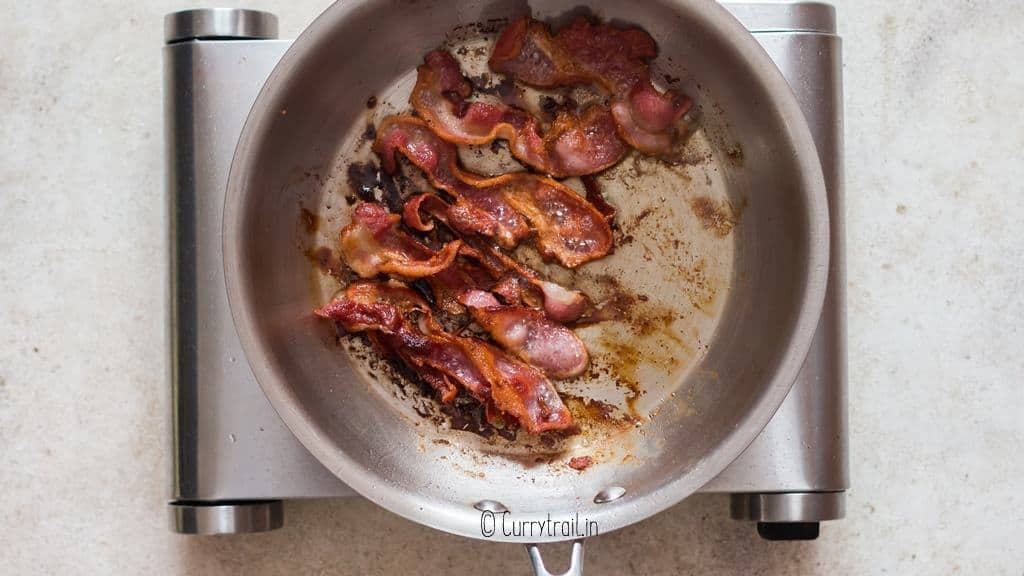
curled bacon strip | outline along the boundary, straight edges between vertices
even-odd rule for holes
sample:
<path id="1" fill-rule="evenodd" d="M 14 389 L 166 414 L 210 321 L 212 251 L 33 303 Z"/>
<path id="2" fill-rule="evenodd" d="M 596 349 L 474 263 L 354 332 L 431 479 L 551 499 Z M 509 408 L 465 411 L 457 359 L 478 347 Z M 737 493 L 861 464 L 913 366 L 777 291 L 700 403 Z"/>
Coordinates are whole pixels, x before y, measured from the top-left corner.
<path id="1" fill-rule="evenodd" d="M 471 102 L 467 101 L 473 91 L 471 83 L 464 77 L 458 63 L 449 52 L 437 50 L 427 54 L 423 64 L 417 70 L 417 81 L 410 98 L 413 107 L 438 135 L 449 142 L 474 145 L 487 144 L 498 138 L 507 140 L 512 154 L 522 162 L 554 177 L 576 176 L 596 173 L 617 163 L 628 150 L 616 133 L 616 122 L 609 110 L 592 105 L 580 114 L 562 110 L 543 136 L 537 118 L 524 110 L 506 105 L 496 98 L 481 97 Z"/>
<path id="2" fill-rule="evenodd" d="M 447 211 L 451 208 L 445 201 L 435 194 L 431 193 L 420 193 L 409 198 L 403 206 L 402 219 L 407 226 L 416 230 L 426 232 L 434 229 L 433 219 L 439 219 L 447 224 Z M 423 212 L 429 214 L 431 218 L 423 219 Z"/>
<path id="3" fill-rule="evenodd" d="M 527 173 L 511 173 L 489 179 L 463 170 L 457 164 L 455 147 L 434 134 L 424 121 L 407 116 L 393 116 L 385 119 L 378 131 L 374 149 L 381 157 L 384 168 L 389 172 L 397 170 L 395 153 L 402 154 L 423 171 L 434 186 L 450 194 L 457 201 L 446 213 L 449 223 L 458 231 L 493 237 L 505 248 L 514 247 L 528 232 L 523 216 L 533 225 L 537 234 L 537 246 L 543 258 L 556 260 L 566 267 L 573 268 L 605 255 L 611 250 L 613 241 L 610 226 L 603 216 L 580 195 L 554 180 Z"/>
<path id="4" fill-rule="evenodd" d="M 494 347 L 478 339 L 455 336 L 442 330 L 432 319 L 422 299 L 409 289 L 379 283 L 359 282 L 350 286 L 342 296 L 316 311 L 317 316 L 337 321 L 349 332 L 373 332 L 375 339 L 397 355 L 405 364 L 418 373 L 441 394 L 442 401 L 450 401 L 455 397 L 449 385 L 456 383 L 482 403 L 514 418 L 527 431 L 535 434 L 551 430 L 567 429 L 573 425 L 571 416 L 550 381 L 538 370 L 511 357 Z M 421 314 L 423 319 L 417 325 L 406 317 L 413 309 Z"/>
<path id="5" fill-rule="evenodd" d="M 555 321 L 564 323 L 573 322 L 594 310 L 593 304 L 585 294 L 543 279 L 537 272 L 505 254 L 497 247 L 467 237 L 468 243 L 460 247 L 460 256 L 455 265 L 428 279 L 440 305 L 449 312 L 458 313 L 462 308 L 457 302 L 458 295 L 465 289 L 478 287 L 487 289 L 501 296 L 509 303 L 525 303 L 536 308 L 539 304 L 533 301 L 531 289 L 539 291 L 540 306 L 548 317 Z M 435 194 L 423 193 L 409 199 L 403 209 L 403 219 L 407 226 L 420 230 L 431 230 L 435 226 L 431 218 L 447 222 L 448 204 Z M 478 268 L 459 264 L 467 259 L 475 261 L 490 275 L 491 283 L 483 279 Z M 424 220 L 424 212 L 431 217 Z"/>
<path id="6" fill-rule="evenodd" d="M 421 120 L 404 116 L 393 116 L 385 119 L 378 128 L 373 150 L 381 157 L 384 170 L 393 174 L 397 169 L 396 153 L 400 153 L 428 175 L 433 185 L 448 192 L 457 202 L 447 210 L 448 220 L 453 227 L 465 233 L 473 233 L 495 238 L 502 247 L 512 248 L 530 233 L 526 220 L 505 198 L 500 190 L 479 188 L 460 179 L 463 174 L 457 166 L 457 148 L 436 137 Z"/>
<path id="7" fill-rule="evenodd" d="M 584 372 L 589 360 L 587 349 L 577 335 L 567 327 L 552 321 L 539 311 L 519 306 L 502 305 L 490 292 L 479 290 L 466 290 L 460 300 L 469 309 L 474 320 L 500 345 L 526 362 L 542 370 L 550 377 L 560 379 L 569 378 Z"/>
<path id="8" fill-rule="evenodd" d="M 367 278 L 384 273 L 412 279 L 434 275 L 450 266 L 456 257 L 462 243 L 459 239 L 446 244 L 440 252 L 435 252 L 412 237 L 396 228 L 401 216 L 389 213 L 383 205 L 372 203 L 360 203 L 353 212 L 352 222 L 342 230 L 340 238 L 340 250 L 345 261 L 360 277 Z"/>
<path id="9" fill-rule="evenodd" d="M 324 317 L 338 316 L 347 318 L 345 326 L 348 331 L 369 331 L 370 340 L 389 356 L 401 359 L 409 366 L 416 366 L 418 375 L 438 393 L 442 402 L 449 403 L 455 399 L 458 389 L 445 372 L 432 368 L 428 363 L 420 362 L 408 343 L 417 341 L 411 331 L 403 338 L 396 335 L 395 331 L 402 331 L 406 328 L 400 315 L 416 311 L 426 315 L 424 319 L 431 327 L 438 328 L 432 322 L 429 305 L 417 294 L 399 283 L 355 282 L 346 289 L 345 298 L 335 300 L 315 313 Z M 475 380 L 469 378 L 468 382 L 477 393 L 486 394 L 486 383 L 479 379 Z M 393 330 L 375 330 L 380 325 L 392 326 Z"/>
<path id="10" fill-rule="evenodd" d="M 547 24 L 527 18 L 517 20 L 508 25 L 496 42 L 489 64 L 492 70 L 539 87 L 552 87 L 588 83 L 600 86 L 612 95 L 611 111 L 618 126 L 619 135 L 632 146 L 645 153 L 656 154 L 668 151 L 674 140 L 675 124 L 691 107 L 693 101 L 675 90 L 660 91 L 652 84 L 648 64 L 657 54 L 657 45 L 648 33 L 638 28 L 619 28 L 606 24 L 595 24 L 580 16 L 568 26 L 553 34 Z"/>
<path id="11" fill-rule="evenodd" d="M 467 290 L 487 287 L 494 283 L 493 277 L 489 271 L 481 266 L 471 255 L 467 257 L 468 248 L 464 245 L 460 251 L 460 256 L 452 266 L 433 276 L 426 278 L 428 284 L 439 308 L 451 314 L 460 314 L 466 311 L 460 301 L 461 295 Z"/>
<path id="12" fill-rule="evenodd" d="M 450 380 L 455 379 L 472 395 L 485 402 L 490 396 L 490 383 L 474 366 L 467 355 L 458 349 L 444 346 L 426 336 L 404 317 L 414 309 L 429 315 L 429 308 L 418 295 L 404 287 L 374 282 L 358 282 L 350 285 L 342 296 L 315 311 L 315 315 L 340 322 L 347 332 L 370 332 L 373 341 L 400 359 L 439 392 L 442 401 L 450 403 L 458 392 Z"/>
<path id="13" fill-rule="evenodd" d="M 586 294 L 579 291 L 568 289 L 556 283 L 542 279 L 537 272 L 517 261 L 493 246 L 482 245 L 478 243 L 475 248 L 475 254 L 479 261 L 498 277 L 503 279 L 507 291 L 517 290 L 520 295 L 516 298 L 507 292 L 495 291 L 511 302 L 523 300 L 522 292 L 529 287 L 539 291 L 543 300 L 542 306 L 547 316 L 553 320 L 564 323 L 574 322 L 595 308 Z M 471 247 L 464 245 L 459 252 L 467 252 Z"/>

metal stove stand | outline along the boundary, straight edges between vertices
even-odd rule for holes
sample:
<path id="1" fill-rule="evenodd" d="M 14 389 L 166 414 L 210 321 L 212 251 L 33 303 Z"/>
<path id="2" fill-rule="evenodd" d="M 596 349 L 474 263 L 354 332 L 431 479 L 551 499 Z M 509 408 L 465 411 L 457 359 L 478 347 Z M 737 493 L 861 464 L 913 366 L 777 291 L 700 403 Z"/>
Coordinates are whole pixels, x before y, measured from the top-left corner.
<path id="1" fill-rule="evenodd" d="M 314 459 L 284 426 L 264 396 L 245 361 L 228 308 L 222 268 L 221 221 L 225 188 L 234 148 L 250 108 L 267 76 L 291 43 L 277 39 L 277 18 L 270 13 L 233 9 L 204 9 L 169 14 L 165 20 L 165 112 L 167 151 L 167 187 L 172 217 L 172 308 L 173 474 L 170 504 L 172 530 L 192 535 L 267 531 L 283 525 L 283 499 L 353 497 L 354 493 Z M 826 180 L 832 228 L 831 267 L 825 305 L 809 355 L 789 396 L 768 426 L 740 458 L 701 491 L 731 494 L 731 517 L 757 522 L 759 534 L 768 539 L 810 539 L 818 536 L 819 522 L 843 518 L 848 485 L 845 311 L 841 41 L 836 34 L 834 8 L 824 3 L 728 4 L 724 5 L 754 34 L 788 80 L 808 120 L 821 158 Z"/>

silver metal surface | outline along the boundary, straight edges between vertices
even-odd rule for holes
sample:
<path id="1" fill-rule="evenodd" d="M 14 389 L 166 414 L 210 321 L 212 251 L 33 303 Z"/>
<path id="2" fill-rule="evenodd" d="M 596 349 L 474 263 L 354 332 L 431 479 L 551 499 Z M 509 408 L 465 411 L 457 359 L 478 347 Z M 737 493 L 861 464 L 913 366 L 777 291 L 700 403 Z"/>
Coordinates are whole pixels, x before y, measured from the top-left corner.
<path id="1" fill-rule="evenodd" d="M 278 35 L 278 21 L 274 14 L 262 11 L 230 8 L 206 8 L 188 10 L 167 14 L 164 19 L 165 42 L 170 43 L 200 39 L 276 39 Z"/>
<path id="2" fill-rule="evenodd" d="M 836 34 L 835 10 L 832 5 L 821 2 L 787 2 L 749 2 L 723 3 L 723 6 L 749 30 L 754 33 L 779 32 L 805 32 L 829 34 Z"/>
<path id="3" fill-rule="evenodd" d="M 739 459 L 705 487 L 708 492 L 777 492 L 842 491 L 849 487 L 848 453 L 845 290 L 846 281 L 845 256 L 841 38 L 819 33 L 760 33 L 755 35 L 769 53 L 791 85 L 810 126 L 822 164 L 828 192 L 832 243 L 828 286 L 825 303 L 812 346 L 791 392 L 770 423 Z M 834 23 L 823 22 L 823 29 L 834 29 Z"/>
<path id="4" fill-rule="evenodd" d="M 242 345 L 260 384 L 288 427 L 319 460 L 362 495 L 407 518 L 460 535 L 481 538 L 479 514 L 471 504 L 487 497 L 501 501 L 523 521 L 566 521 L 578 514 L 595 522 L 606 532 L 633 523 L 676 503 L 720 473 L 755 438 L 784 399 L 799 372 L 820 315 L 828 269 L 828 212 L 824 182 L 811 135 L 790 89 L 762 49 L 738 23 L 712 1 L 698 0 L 629 4 L 598 2 L 592 7 L 609 19 L 637 23 L 659 38 L 661 53 L 687 65 L 690 76 L 700 79 L 706 110 L 720 110 L 733 143 L 744 151 L 743 163 L 726 163 L 723 148 L 713 158 L 732 199 L 749 198 L 736 244 L 735 276 L 708 351 L 680 385 L 685 393 L 662 400 L 657 415 L 632 437 L 642 455 L 632 466 L 596 466 L 569 483 L 548 469 L 492 459 L 473 466 L 474 475 L 454 473 L 447 458 L 464 459 L 456 445 L 420 447 L 441 431 L 395 415 L 394 401 L 339 354 L 328 331 L 309 314 L 319 302 L 310 287 L 309 265 L 296 251 L 299 206 L 319 205 L 330 185 L 298 180 L 303 173 L 335 165 L 353 126 L 361 126 L 367 94 L 387 92 L 459 23 L 515 13 L 515 2 L 420 2 L 412 4 L 380 0 L 334 4 L 303 33 L 276 67 L 253 108 L 236 149 L 225 202 L 224 257 L 229 300 Z M 612 484 L 627 487 L 627 495 L 609 504 L 593 504 L 589 496 Z M 547 3 L 536 15 L 544 19 L 576 6 L 570 1 Z M 562 540 L 565 536 L 520 537 L 501 534 L 495 540 Z M 772 327 L 770 338 L 750 326 Z"/>
<path id="5" fill-rule="evenodd" d="M 791 492 L 781 493 L 732 494 L 730 508 L 731 517 L 737 520 L 778 523 L 813 522 L 836 520 L 845 517 L 845 492 Z"/>
<path id="6" fill-rule="evenodd" d="M 603 489 L 596 494 L 593 499 L 594 503 L 599 504 L 603 504 L 612 502 L 624 496 L 627 492 L 625 488 L 618 486 L 614 486 Z"/>
<path id="7" fill-rule="evenodd" d="M 168 189 L 171 219 L 173 454 L 173 500 L 204 501 L 339 496 L 352 492 L 314 460 L 284 426 L 257 385 L 238 342 L 228 306 L 223 276 L 221 230 L 224 190 L 232 154 L 248 108 L 288 43 L 279 41 L 208 41 L 177 43 L 164 48 L 165 80 L 165 125 Z"/>
<path id="8" fill-rule="evenodd" d="M 527 544 L 526 546 L 535 576 L 582 576 L 583 572 L 584 550 L 584 542 L 581 540 L 577 540 L 572 543 L 572 547 L 569 566 L 565 571 L 556 575 L 549 572 L 545 565 L 538 545 L 534 544 Z"/>
<path id="9" fill-rule="evenodd" d="M 196 535 L 212 535 L 265 532 L 279 528 L 283 525 L 283 506 L 281 501 L 238 502 L 224 505 L 215 505 L 180 503 L 173 503 L 169 506 L 171 526 L 172 531 L 183 534 Z"/>
<path id="10" fill-rule="evenodd" d="M 503 513 L 509 511 L 502 503 L 491 500 L 483 500 L 474 504 L 474 508 L 482 512 Z"/>

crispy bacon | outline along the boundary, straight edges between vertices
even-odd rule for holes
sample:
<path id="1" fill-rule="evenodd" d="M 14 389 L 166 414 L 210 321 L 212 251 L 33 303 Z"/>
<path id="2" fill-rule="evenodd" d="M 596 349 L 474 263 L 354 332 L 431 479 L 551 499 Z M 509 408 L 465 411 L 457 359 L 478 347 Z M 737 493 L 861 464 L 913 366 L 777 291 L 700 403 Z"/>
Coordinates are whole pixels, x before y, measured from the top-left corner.
<path id="1" fill-rule="evenodd" d="M 360 203 L 353 212 L 352 222 L 342 230 L 340 237 L 340 250 L 345 261 L 360 277 L 367 278 L 384 273 L 411 279 L 434 275 L 451 265 L 457 255 L 462 242 L 458 240 L 448 243 L 438 253 L 396 227 L 402 217 L 388 212 L 384 206 L 374 203 Z"/>
<path id="2" fill-rule="evenodd" d="M 489 412 L 496 410 L 513 418 L 531 434 L 572 427 L 572 418 L 550 381 L 538 370 L 515 359 L 481 340 L 453 335 L 442 330 L 432 318 L 426 304 L 415 292 L 396 285 L 365 282 L 358 282 L 350 286 L 343 295 L 316 311 L 317 316 L 337 321 L 349 332 L 373 332 L 375 340 L 394 353 L 411 369 L 424 376 L 424 380 L 438 391 L 443 402 L 455 399 L 450 385 L 457 384 L 486 406 Z M 417 324 L 408 317 L 413 310 L 421 316 Z"/>
<path id="3" fill-rule="evenodd" d="M 355 282 L 348 287 L 343 296 L 315 311 L 318 316 L 341 322 L 347 332 L 369 332 L 371 340 L 378 349 L 386 352 L 389 357 L 396 357 L 419 369 L 417 373 L 438 392 L 442 402 L 451 402 L 457 393 L 457 389 L 445 373 L 432 368 L 428 362 L 418 362 L 422 358 L 415 353 L 416 349 L 411 344 L 425 344 L 410 327 L 403 315 L 415 310 L 429 314 L 429 306 L 416 294 L 403 286 L 391 283 Z M 472 384 L 472 379 L 466 381 Z"/>
<path id="4" fill-rule="evenodd" d="M 543 87 L 553 87 L 580 84 L 597 84 L 612 96 L 611 112 L 617 124 L 619 135 L 632 146 L 645 153 L 654 154 L 666 152 L 673 144 L 676 123 L 690 108 L 693 101 L 675 90 L 659 91 L 652 83 L 648 64 L 657 54 L 657 45 L 648 33 L 638 28 L 619 28 L 606 24 L 595 24 L 583 17 L 578 17 L 568 26 L 553 34 L 547 24 L 525 17 L 509 24 L 498 39 L 489 62 L 491 69 L 532 85 Z"/>
<path id="5" fill-rule="evenodd" d="M 385 120 L 379 129 L 374 149 L 381 157 L 385 170 L 392 172 L 397 169 L 395 154 L 400 153 L 423 171 L 434 186 L 450 194 L 457 201 L 447 211 L 446 216 L 452 227 L 464 233 L 474 233 L 495 238 L 504 249 L 514 247 L 528 232 L 525 221 L 529 221 L 537 231 L 537 247 L 544 258 L 556 260 L 566 267 L 573 268 L 606 255 L 612 248 L 612 236 L 609 224 L 599 212 L 577 193 L 554 180 L 527 173 L 513 173 L 491 178 L 487 178 L 462 170 L 457 164 L 455 147 L 434 134 L 424 121 L 408 116 L 393 116 Z"/>
<path id="6" fill-rule="evenodd" d="M 496 247 L 475 241 L 472 247 L 464 244 L 460 252 L 475 250 L 475 255 L 484 266 L 491 270 L 494 275 L 502 279 L 507 286 L 506 290 L 527 290 L 531 288 L 540 292 L 542 300 L 542 306 L 547 316 L 553 320 L 563 323 L 574 322 L 594 309 L 594 305 L 587 295 L 579 291 L 566 288 L 556 283 L 544 279 L 534 270 L 522 264 Z M 511 302 L 517 301 L 510 298 L 505 298 Z M 517 300 L 528 300 L 523 297 Z M 509 285 L 514 281 L 516 285 Z"/>
<path id="7" fill-rule="evenodd" d="M 471 83 L 464 77 L 457 61 L 447 51 L 437 50 L 427 54 L 423 64 L 417 70 L 417 81 L 410 98 L 413 107 L 438 135 L 451 143 L 477 145 L 487 144 L 498 138 L 507 140 L 512 154 L 520 161 L 540 171 L 556 177 L 575 176 L 596 173 L 615 164 L 624 156 L 628 149 L 616 133 L 616 123 L 610 111 L 599 106 L 590 106 L 580 114 L 566 110 L 561 111 L 544 134 L 537 118 L 524 110 L 506 105 L 497 98 L 482 96 L 471 102 L 467 100 L 474 92 Z"/>
<path id="8" fill-rule="evenodd" d="M 584 372 L 590 357 L 584 344 L 572 330 L 547 318 L 543 313 L 526 307 L 503 305 L 489 292 L 478 290 L 467 290 L 462 294 L 461 301 L 470 311 L 473 318 L 497 343 L 529 364 L 542 370 L 550 377 L 558 379 L 570 378 Z"/>
<path id="9" fill-rule="evenodd" d="M 451 403 L 457 395 L 458 389 L 448 376 L 444 373 L 424 365 L 418 368 L 418 375 L 439 394 L 439 399 L 444 403 Z M 381 338 L 392 338 L 388 335 L 380 335 Z M 401 345 L 400 341 L 388 345 Z"/>
<path id="10" fill-rule="evenodd" d="M 448 404 L 454 401 L 459 392 L 459 387 L 445 374 L 426 365 L 416 367 L 416 372 L 422 380 L 433 388 L 441 402 Z M 385 358 L 404 360 L 401 351 L 403 343 L 401 339 L 384 332 L 367 332 L 367 336 L 381 355 Z"/>
<path id="11" fill-rule="evenodd" d="M 403 222 L 408 226 L 416 230 L 426 232 L 434 229 L 433 219 L 439 219 L 448 224 L 447 213 L 450 207 L 445 201 L 435 194 L 431 193 L 420 193 L 409 198 L 404 205 L 402 214 Z M 430 217 L 424 221 L 422 213 L 427 213 Z"/>
<path id="12" fill-rule="evenodd" d="M 517 418 L 520 425 L 530 433 L 537 434 L 548 431 L 572 429 L 573 425 L 572 417 L 551 382 L 537 369 L 503 353 L 499 350 L 478 340 L 472 340 L 475 349 L 482 354 L 479 356 L 481 364 L 486 366 L 493 379 L 492 396 L 494 405 L 502 412 Z"/>
<path id="13" fill-rule="evenodd" d="M 447 217 L 452 226 L 465 233 L 473 233 L 495 238 L 503 247 L 512 248 L 531 232 L 526 220 L 505 198 L 501 190 L 480 188 L 461 180 L 462 172 L 458 167 L 456 149 L 433 134 L 421 120 L 404 116 L 394 116 L 385 119 L 378 129 L 373 151 L 381 156 L 383 169 L 391 174 L 397 170 L 396 153 L 400 153 L 426 173 L 434 186 L 447 192 L 457 201 L 447 211 Z"/>
<path id="14" fill-rule="evenodd" d="M 499 295 L 508 303 L 521 303 L 534 307 L 541 307 L 549 318 L 558 322 L 566 323 L 573 322 L 594 310 L 593 304 L 585 294 L 543 279 L 537 272 L 505 254 L 497 247 L 468 236 L 460 248 L 460 256 L 455 265 L 428 279 L 440 306 L 447 311 L 458 314 L 462 307 L 457 303 L 458 295 L 467 288 L 485 288 Z M 432 218 L 447 222 L 447 204 L 435 194 L 423 193 L 409 199 L 403 209 L 403 221 L 410 227 L 421 230 L 431 230 L 434 226 Z M 489 274 L 491 282 L 481 276 L 479 268 L 468 266 L 470 260 L 475 261 Z M 424 212 L 430 216 L 424 220 Z"/>
<path id="15" fill-rule="evenodd" d="M 462 250 L 460 255 L 452 265 L 439 273 L 426 279 L 436 302 L 439 308 L 451 314 L 460 314 L 465 311 L 463 306 L 459 300 L 463 292 L 470 289 L 485 288 L 494 283 L 493 278 L 488 270 L 484 269 L 474 258 L 466 256 L 466 251 Z"/>

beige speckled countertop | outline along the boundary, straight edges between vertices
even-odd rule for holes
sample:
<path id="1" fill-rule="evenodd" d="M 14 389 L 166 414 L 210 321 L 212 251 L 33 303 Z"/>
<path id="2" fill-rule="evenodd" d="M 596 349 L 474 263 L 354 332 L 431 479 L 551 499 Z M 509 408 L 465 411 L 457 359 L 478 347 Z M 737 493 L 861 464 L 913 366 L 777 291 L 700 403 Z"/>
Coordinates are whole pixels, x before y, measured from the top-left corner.
<path id="1" fill-rule="evenodd" d="M 723 497 L 698 496 L 644 523 L 598 538 L 588 546 L 587 574 L 1024 574 L 1024 164 L 1024 68 L 1024 4 L 1018 1 L 847 0 L 838 3 L 846 60 L 850 360 L 853 486 L 847 520 L 823 526 L 822 538 L 812 543 L 769 543 L 757 539 L 751 526 L 727 520 Z M 174 536 L 166 528 L 168 393 L 166 354 L 167 249 L 163 176 L 160 55 L 163 13 L 191 6 L 181 0 L 83 2 L 0 0 L 0 323 L 0 574 L 149 573 L 526 574 L 528 562 L 521 547 L 464 540 L 420 527 L 359 500 L 289 504 L 285 530 L 257 536 L 205 539 Z M 254 0 L 245 4 L 279 13 L 283 37 L 294 36 L 327 2 Z"/>

